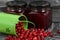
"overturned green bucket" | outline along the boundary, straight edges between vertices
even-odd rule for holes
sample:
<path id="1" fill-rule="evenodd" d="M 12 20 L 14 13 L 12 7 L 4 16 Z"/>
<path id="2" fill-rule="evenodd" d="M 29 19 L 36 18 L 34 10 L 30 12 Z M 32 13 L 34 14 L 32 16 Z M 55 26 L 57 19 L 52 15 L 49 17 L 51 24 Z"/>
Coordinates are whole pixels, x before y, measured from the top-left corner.
<path id="1" fill-rule="evenodd" d="M 16 25 L 18 22 L 19 21 L 23 22 L 24 29 L 27 30 L 28 28 L 28 23 L 30 23 L 34 25 L 34 23 L 28 21 L 27 17 L 24 15 L 19 15 L 7 14 L 3 12 L 0 12 L 0 33 L 4 33 L 8 34 L 17 35 L 16 32 Z M 18 19 L 19 19 L 19 20 L 18 21 Z"/>

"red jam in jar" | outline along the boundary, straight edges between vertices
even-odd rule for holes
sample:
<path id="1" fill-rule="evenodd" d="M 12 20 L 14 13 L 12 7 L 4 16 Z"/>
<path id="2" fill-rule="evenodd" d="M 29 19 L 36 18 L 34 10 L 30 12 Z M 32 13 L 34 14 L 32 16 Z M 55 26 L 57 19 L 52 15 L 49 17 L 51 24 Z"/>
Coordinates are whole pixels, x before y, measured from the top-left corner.
<path id="1" fill-rule="evenodd" d="M 25 14 L 28 18 L 28 19 L 36 24 L 36 28 L 44 28 L 45 29 L 49 28 L 49 27 L 52 23 L 52 9 L 51 11 L 50 3 L 46 1 L 34 1 L 29 4 L 30 10 L 30 12 Z"/>

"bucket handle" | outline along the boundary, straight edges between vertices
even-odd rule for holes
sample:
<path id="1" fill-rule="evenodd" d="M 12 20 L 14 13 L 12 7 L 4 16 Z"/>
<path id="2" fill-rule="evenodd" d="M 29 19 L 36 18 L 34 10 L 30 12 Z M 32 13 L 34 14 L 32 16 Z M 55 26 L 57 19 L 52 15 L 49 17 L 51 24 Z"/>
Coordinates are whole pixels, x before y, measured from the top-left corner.
<path id="1" fill-rule="evenodd" d="M 20 21 L 23 22 L 28 22 L 29 24 L 27 25 L 32 24 L 33 26 L 33 28 L 35 28 L 35 24 L 33 22 L 29 21 Z"/>

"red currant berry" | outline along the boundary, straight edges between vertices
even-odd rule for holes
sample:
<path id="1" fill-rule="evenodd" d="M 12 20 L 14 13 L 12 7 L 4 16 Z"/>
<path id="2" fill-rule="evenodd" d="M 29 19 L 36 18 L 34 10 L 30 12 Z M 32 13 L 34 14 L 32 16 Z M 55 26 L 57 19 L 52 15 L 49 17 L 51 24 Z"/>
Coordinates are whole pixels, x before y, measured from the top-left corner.
<path id="1" fill-rule="evenodd" d="M 57 30 L 57 33 L 60 34 L 60 30 Z"/>

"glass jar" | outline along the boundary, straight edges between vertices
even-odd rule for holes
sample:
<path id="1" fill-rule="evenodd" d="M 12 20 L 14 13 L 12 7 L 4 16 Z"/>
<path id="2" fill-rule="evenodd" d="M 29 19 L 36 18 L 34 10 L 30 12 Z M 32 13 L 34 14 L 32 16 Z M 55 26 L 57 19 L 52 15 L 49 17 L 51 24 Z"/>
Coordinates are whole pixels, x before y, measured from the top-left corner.
<path id="1" fill-rule="evenodd" d="M 36 27 L 34 28 L 41 28 L 42 30 L 42 28 L 46 29 L 49 28 L 49 27 L 52 23 L 52 11 L 50 5 L 50 3 L 46 1 L 36 1 L 32 2 L 29 4 L 30 8 L 30 12 L 25 14 L 28 18 L 29 20 L 35 23 Z M 29 28 L 30 28 L 30 27 L 29 26 Z"/>
<path id="2" fill-rule="evenodd" d="M 16 3 L 15 1 L 10 1 L 5 4 L 7 5 L 6 12 L 11 13 L 15 13 L 15 9 Z"/>

